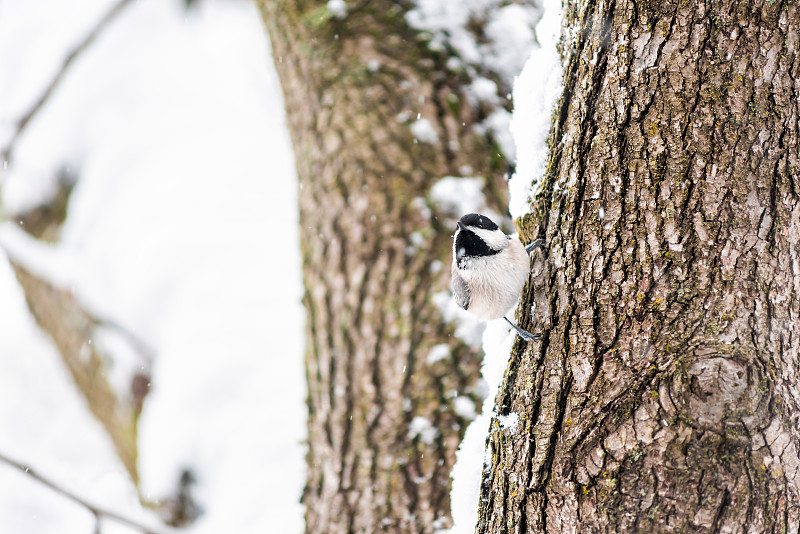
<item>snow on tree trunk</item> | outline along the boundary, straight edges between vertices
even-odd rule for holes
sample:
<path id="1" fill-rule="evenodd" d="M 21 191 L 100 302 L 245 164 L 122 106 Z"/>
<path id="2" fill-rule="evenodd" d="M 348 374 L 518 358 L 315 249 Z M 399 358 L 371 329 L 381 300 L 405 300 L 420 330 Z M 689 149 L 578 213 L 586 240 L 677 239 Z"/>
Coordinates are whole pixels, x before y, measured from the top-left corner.
<path id="1" fill-rule="evenodd" d="M 531 345 L 517 341 L 496 401 L 498 415 L 518 417 L 516 431 L 494 420 L 487 443 L 490 461 L 483 475 L 478 533 L 554 532 L 797 532 L 800 525 L 800 380 L 800 161 L 798 116 L 800 112 L 800 13 L 795 3 L 779 1 L 591 1 L 566 4 L 562 48 L 564 87 L 550 139 L 551 155 L 543 191 L 521 225 L 532 238 L 540 226 L 548 247 L 534 262 L 532 281 L 520 313 L 544 339 Z"/>
<path id="2" fill-rule="evenodd" d="M 432 51 L 428 36 L 408 27 L 405 4 L 385 1 L 357 2 L 259 1 L 272 44 L 274 58 L 281 80 L 298 171 L 301 237 L 307 317 L 308 441 L 308 481 L 303 495 L 308 533 L 432 532 L 450 527 L 450 472 L 467 423 L 479 408 L 480 351 L 458 339 L 434 297 L 448 297 L 450 241 L 458 215 L 430 198 L 431 185 L 444 177 L 485 176 L 484 194 L 495 209 L 505 204 L 505 161 L 494 141 L 474 127 L 488 116 L 489 108 L 468 98 L 465 88 L 473 81 L 444 50 Z M 275 220 L 275 232 L 287 222 Z"/>

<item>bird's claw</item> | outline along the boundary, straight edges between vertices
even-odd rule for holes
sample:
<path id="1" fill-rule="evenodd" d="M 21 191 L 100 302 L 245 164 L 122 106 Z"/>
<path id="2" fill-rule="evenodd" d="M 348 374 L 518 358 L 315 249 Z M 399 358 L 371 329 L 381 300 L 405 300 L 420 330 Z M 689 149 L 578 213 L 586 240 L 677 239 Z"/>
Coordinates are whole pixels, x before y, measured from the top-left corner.
<path id="1" fill-rule="evenodd" d="M 511 326 L 517 333 L 518 335 L 527 341 L 535 341 L 540 339 L 543 337 L 539 334 L 533 334 L 523 329 L 511 322 L 507 317 L 503 317 Z"/>
<path id="2" fill-rule="evenodd" d="M 539 238 L 535 240 L 531 243 L 525 246 L 526 253 L 530 253 L 537 248 L 543 248 L 544 246 L 544 239 Z"/>

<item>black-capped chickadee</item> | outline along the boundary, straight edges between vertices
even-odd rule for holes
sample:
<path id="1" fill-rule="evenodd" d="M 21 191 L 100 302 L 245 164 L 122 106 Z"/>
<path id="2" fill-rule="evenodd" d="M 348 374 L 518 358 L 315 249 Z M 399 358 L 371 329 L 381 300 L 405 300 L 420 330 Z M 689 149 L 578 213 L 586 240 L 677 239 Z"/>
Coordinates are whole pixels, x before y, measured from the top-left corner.
<path id="1" fill-rule="evenodd" d="M 453 246 L 452 280 L 451 285 L 455 301 L 459 306 L 481 319 L 488 320 L 503 318 L 513 327 L 520 336 L 529 341 L 540 339 L 541 335 L 534 335 L 516 326 L 505 316 L 517 303 L 530 272 L 530 251 L 542 245 L 542 241 L 538 239 L 526 247 L 516 238 L 508 236 L 490 219 L 484 215 L 472 213 L 464 216 L 458 221 Z"/>

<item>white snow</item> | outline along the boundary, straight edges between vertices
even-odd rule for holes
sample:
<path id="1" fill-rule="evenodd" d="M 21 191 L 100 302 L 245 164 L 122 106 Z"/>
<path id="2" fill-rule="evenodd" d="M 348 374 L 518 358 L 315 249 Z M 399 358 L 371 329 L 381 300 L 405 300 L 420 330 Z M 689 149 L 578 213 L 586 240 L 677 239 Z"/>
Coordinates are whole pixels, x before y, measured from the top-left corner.
<path id="1" fill-rule="evenodd" d="M 61 287 L 70 287 L 77 277 L 80 267 L 80 263 L 74 251 L 68 250 L 37 240 L 21 229 L 20 225 L 10 222 L 2 222 L 0 226 L 0 249 L 9 257 L 28 270 Z"/>
<path id="2" fill-rule="evenodd" d="M 511 133 L 510 125 L 513 115 L 502 108 L 496 108 L 481 124 L 481 126 L 491 131 L 500 148 L 509 161 L 514 161 L 516 157 L 516 147 L 514 139 Z"/>
<path id="3" fill-rule="evenodd" d="M 530 212 L 530 202 L 539 192 L 543 184 L 543 176 L 548 157 L 547 139 L 550 133 L 552 113 L 563 89 L 561 60 L 556 47 L 560 34 L 562 15 L 560 0 L 544 0 L 544 15 L 535 29 L 541 46 L 532 52 L 514 86 L 514 112 L 510 127 L 516 143 L 517 162 L 516 171 L 509 183 L 510 201 L 510 213 L 514 219 Z"/>
<path id="4" fill-rule="evenodd" d="M 497 320 L 488 322 L 483 337 L 483 348 L 485 353 L 482 369 L 482 375 L 489 388 L 484 400 L 482 412 L 468 427 L 464 438 L 457 453 L 457 460 L 452 472 L 453 483 L 451 491 L 451 508 L 454 524 L 450 534 L 470 534 L 474 532 L 478 517 L 478 504 L 481 474 L 484 466 L 486 436 L 489 430 L 497 391 L 508 361 L 509 355 L 516 335 L 504 321 Z"/>
<path id="5" fill-rule="evenodd" d="M 458 306 L 449 291 L 444 291 L 433 295 L 433 301 L 442 315 L 443 321 L 454 323 L 455 327 L 454 335 L 468 345 L 473 347 L 480 348 L 482 344 L 482 338 L 485 327 L 485 323 Z"/>
<path id="6" fill-rule="evenodd" d="M 19 142 L 15 158 L 0 175 L 3 207 L 9 213 L 22 211 L 50 195 L 59 169 L 68 165 L 79 177 L 59 244 L 46 246 L 5 225 L 0 233 L 0 449 L 98 505 L 151 523 L 107 437 L 91 414 L 49 341 L 35 326 L 5 256 L 5 251 L 75 294 L 90 310 L 124 325 L 154 349 L 152 388 L 140 420 L 140 471 L 144 496 L 155 500 L 173 494 L 181 468 L 192 468 L 198 479 L 194 494 L 205 513 L 185 533 L 302 531 L 303 445 L 305 430 L 301 288 L 296 205 L 296 181 L 280 91 L 259 13 L 251 3 L 205 0 L 186 10 L 183 2 L 141 0 L 129 5 L 78 60 Z M 0 3 L 0 149 L 10 136 L 14 123 L 44 89 L 66 54 L 116 1 L 88 0 L 77 3 L 39 0 Z M 0 464 L 0 532 L 91 533 L 92 514 L 23 475 Z M 115 350 L 112 382 L 122 389 L 130 377 L 129 355 L 119 359 L 126 341 L 102 330 L 93 341 Z M 132 531 L 105 521 L 103 534 Z"/>
<path id="7" fill-rule="evenodd" d="M 466 396 L 459 396 L 454 399 L 454 410 L 459 416 L 467 420 L 472 421 L 477 417 L 477 413 L 475 409 L 475 405 L 473 400 Z"/>
<path id="8" fill-rule="evenodd" d="M 330 13 L 337 18 L 342 19 L 346 17 L 348 13 L 348 8 L 347 3 L 343 0 L 329 0 L 326 5 L 327 8 Z"/>
<path id="9" fill-rule="evenodd" d="M 541 14 L 541 9 L 515 3 L 511 3 L 493 10 L 485 28 L 492 64 L 492 68 L 497 70 L 504 80 L 512 80 L 518 76 L 523 68 L 529 53 L 536 48 L 536 37 L 540 34 L 542 25 L 536 26 Z M 535 26 L 537 31 L 532 31 Z"/>
<path id="10" fill-rule="evenodd" d="M 497 419 L 503 431 L 507 431 L 509 434 L 513 435 L 517 431 L 519 422 L 519 417 L 517 413 L 513 412 L 506 415 L 497 415 Z"/>
<path id="11" fill-rule="evenodd" d="M 451 353 L 448 345 L 444 343 L 438 344 L 432 347 L 428 354 L 427 359 L 427 363 L 431 364 L 448 358 L 450 357 Z"/>
<path id="12" fill-rule="evenodd" d="M 415 8 L 407 12 L 406 19 L 411 26 L 430 33 L 429 47 L 433 50 L 441 51 L 447 48 L 454 50 L 458 57 L 448 59 L 447 68 L 455 71 L 465 69 L 466 73 L 475 80 L 467 90 L 467 97 L 472 102 L 486 102 L 496 106 L 489 119 L 475 126 L 479 134 L 491 132 L 498 141 L 505 156 L 512 162 L 515 157 L 515 147 L 508 134 L 508 118 L 502 119 L 499 114 L 509 115 L 502 105 L 508 95 L 499 93 L 497 84 L 483 74 L 490 73 L 500 79 L 507 86 L 511 86 L 536 42 L 534 27 L 540 15 L 540 9 L 534 5 L 510 3 L 503 0 L 415 0 Z M 472 20 L 484 22 L 484 35 L 478 36 L 469 28 Z"/>
<path id="13" fill-rule="evenodd" d="M 410 439 L 418 437 L 423 442 L 429 445 L 433 443 L 439 434 L 438 428 L 434 427 L 430 420 L 423 416 L 415 416 L 409 424 L 408 435 Z"/>
<path id="14" fill-rule="evenodd" d="M 410 127 L 412 133 L 416 139 L 421 142 L 432 144 L 438 143 L 439 140 L 438 135 L 429 120 L 424 118 L 420 118 L 411 124 Z"/>
<path id="15" fill-rule="evenodd" d="M 517 167 L 515 175 L 509 184 L 510 196 L 510 214 L 516 219 L 529 212 L 529 192 L 533 185 L 540 184 L 548 155 L 546 141 L 550 131 L 552 111 L 562 91 L 561 62 L 556 47 L 560 33 L 562 16 L 560 0 L 544 0 L 544 15 L 535 28 L 540 47 L 532 52 L 514 86 L 514 111 L 510 126 L 516 143 Z M 476 525 L 481 474 L 485 460 L 491 461 L 491 452 L 485 449 L 486 437 L 489 430 L 497 391 L 508 361 L 515 335 L 501 320 L 488 323 L 483 336 L 484 359 L 482 372 L 489 389 L 481 414 L 469 426 L 457 454 L 457 461 L 452 472 L 453 482 L 451 498 L 454 525 L 450 534 L 472 534 Z M 497 417 L 502 430 L 513 434 L 518 429 L 519 417 L 517 413 Z M 512 4 L 506 7 L 503 20 L 508 23 L 515 15 Z M 511 27 L 506 27 L 503 31 L 512 33 Z M 533 195 L 539 192 L 534 188 Z"/>
<path id="16" fill-rule="evenodd" d="M 535 44 L 534 26 L 539 17 L 539 9 L 531 5 L 507 4 L 502 0 L 415 0 L 416 7 L 407 13 L 406 18 L 412 27 L 431 33 L 431 49 L 441 50 L 446 44 L 454 49 L 462 61 L 475 67 L 491 69 L 509 82 L 519 73 L 524 59 Z M 468 27 L 471 20 L 485 21 L 485 34 L 480 42 Z"/>
<path id="17" fill-rule="evenodd" d="M 415 247 L 420 248 L 424 246 L 427 242 L 424 236 L 418 231 L 413 231 L 409 236 L 409 240 L 411 244 Z"/>
<path id="18" fill-rule="evenodd" d="M 448 215 L 457 219 L 468 213 L 481 213 L 498 222 L 502 219 L 500 215 L 487 207 L 486 200 L 483 192 L 485 185 L 485 180 L 480 177 L 470 177 L 466 176 L 458 177 L 447 176 L 438 180 L 431 188 L 429 197 L 438 204 L 440 209 Z"/>
<path id="19" fill-rule="evenodd" d="M 497 84 L 493 81 L 487 78 L 478 76 L 470 85 L 471 92 L 478 100 L 493 103 L 498 101 Z"/>
<path id="20" fill-rule="evenodd" d="M 468 31 L 466 27 L 470 17 L 484 6 L 484 0 L 416 0 L 416 9 L 410 10 L 406 16 L 408 23 L 415 28 L 432 32 L 431 48 L 441 50 L 446 42 L 453 47 L 465 62 L 476 63 L 480 61 L 480 53 L 473 37 Z"/>

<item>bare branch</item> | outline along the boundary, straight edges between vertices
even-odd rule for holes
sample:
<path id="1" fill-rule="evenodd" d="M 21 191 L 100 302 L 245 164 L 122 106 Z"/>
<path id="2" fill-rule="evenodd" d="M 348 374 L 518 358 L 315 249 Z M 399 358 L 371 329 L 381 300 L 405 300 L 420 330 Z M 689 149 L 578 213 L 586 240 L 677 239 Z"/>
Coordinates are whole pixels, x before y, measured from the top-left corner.
<path id="1" fill-rule="evenodd" d="M 11 459 L 0 452 L 0 462 L 16 468 L 28 475 L 57 493 L 88 509 L 97 519 L 106 518 L 140 531 L 146 534 L 166 534 L 172 530 L 158 530 L 116 513 L 92 504 L 82 498 L 67 490 L 40 474 L 29 466 L 17 461 Z"/>
<path id="2" fill-rule="evenodd" d="M 92 314 L 96 327 L 105 328 L 117 334 L 124 339 L 129 346 L 150 366 L 155 360 L 156 350 L 147 342 L 137 334 L 125 326 L 111 318 L 99 316 L 96 312 Z"/>
<path id="3" fill-rule="evenodd" d="M 100 19 L 95 27 L 66 57 L 61 67 L 40 97 L 26 113 L 18 120 L 16 130 L 1 155 L 4 161 L 11 162 L 16 143 L 33 117 L 40 111 L 64 77 L 69 68 L 77 57 L 88 48 L 97 37 L 132 0 L 121 0 L 113 6 L 105 16 Z"/>

